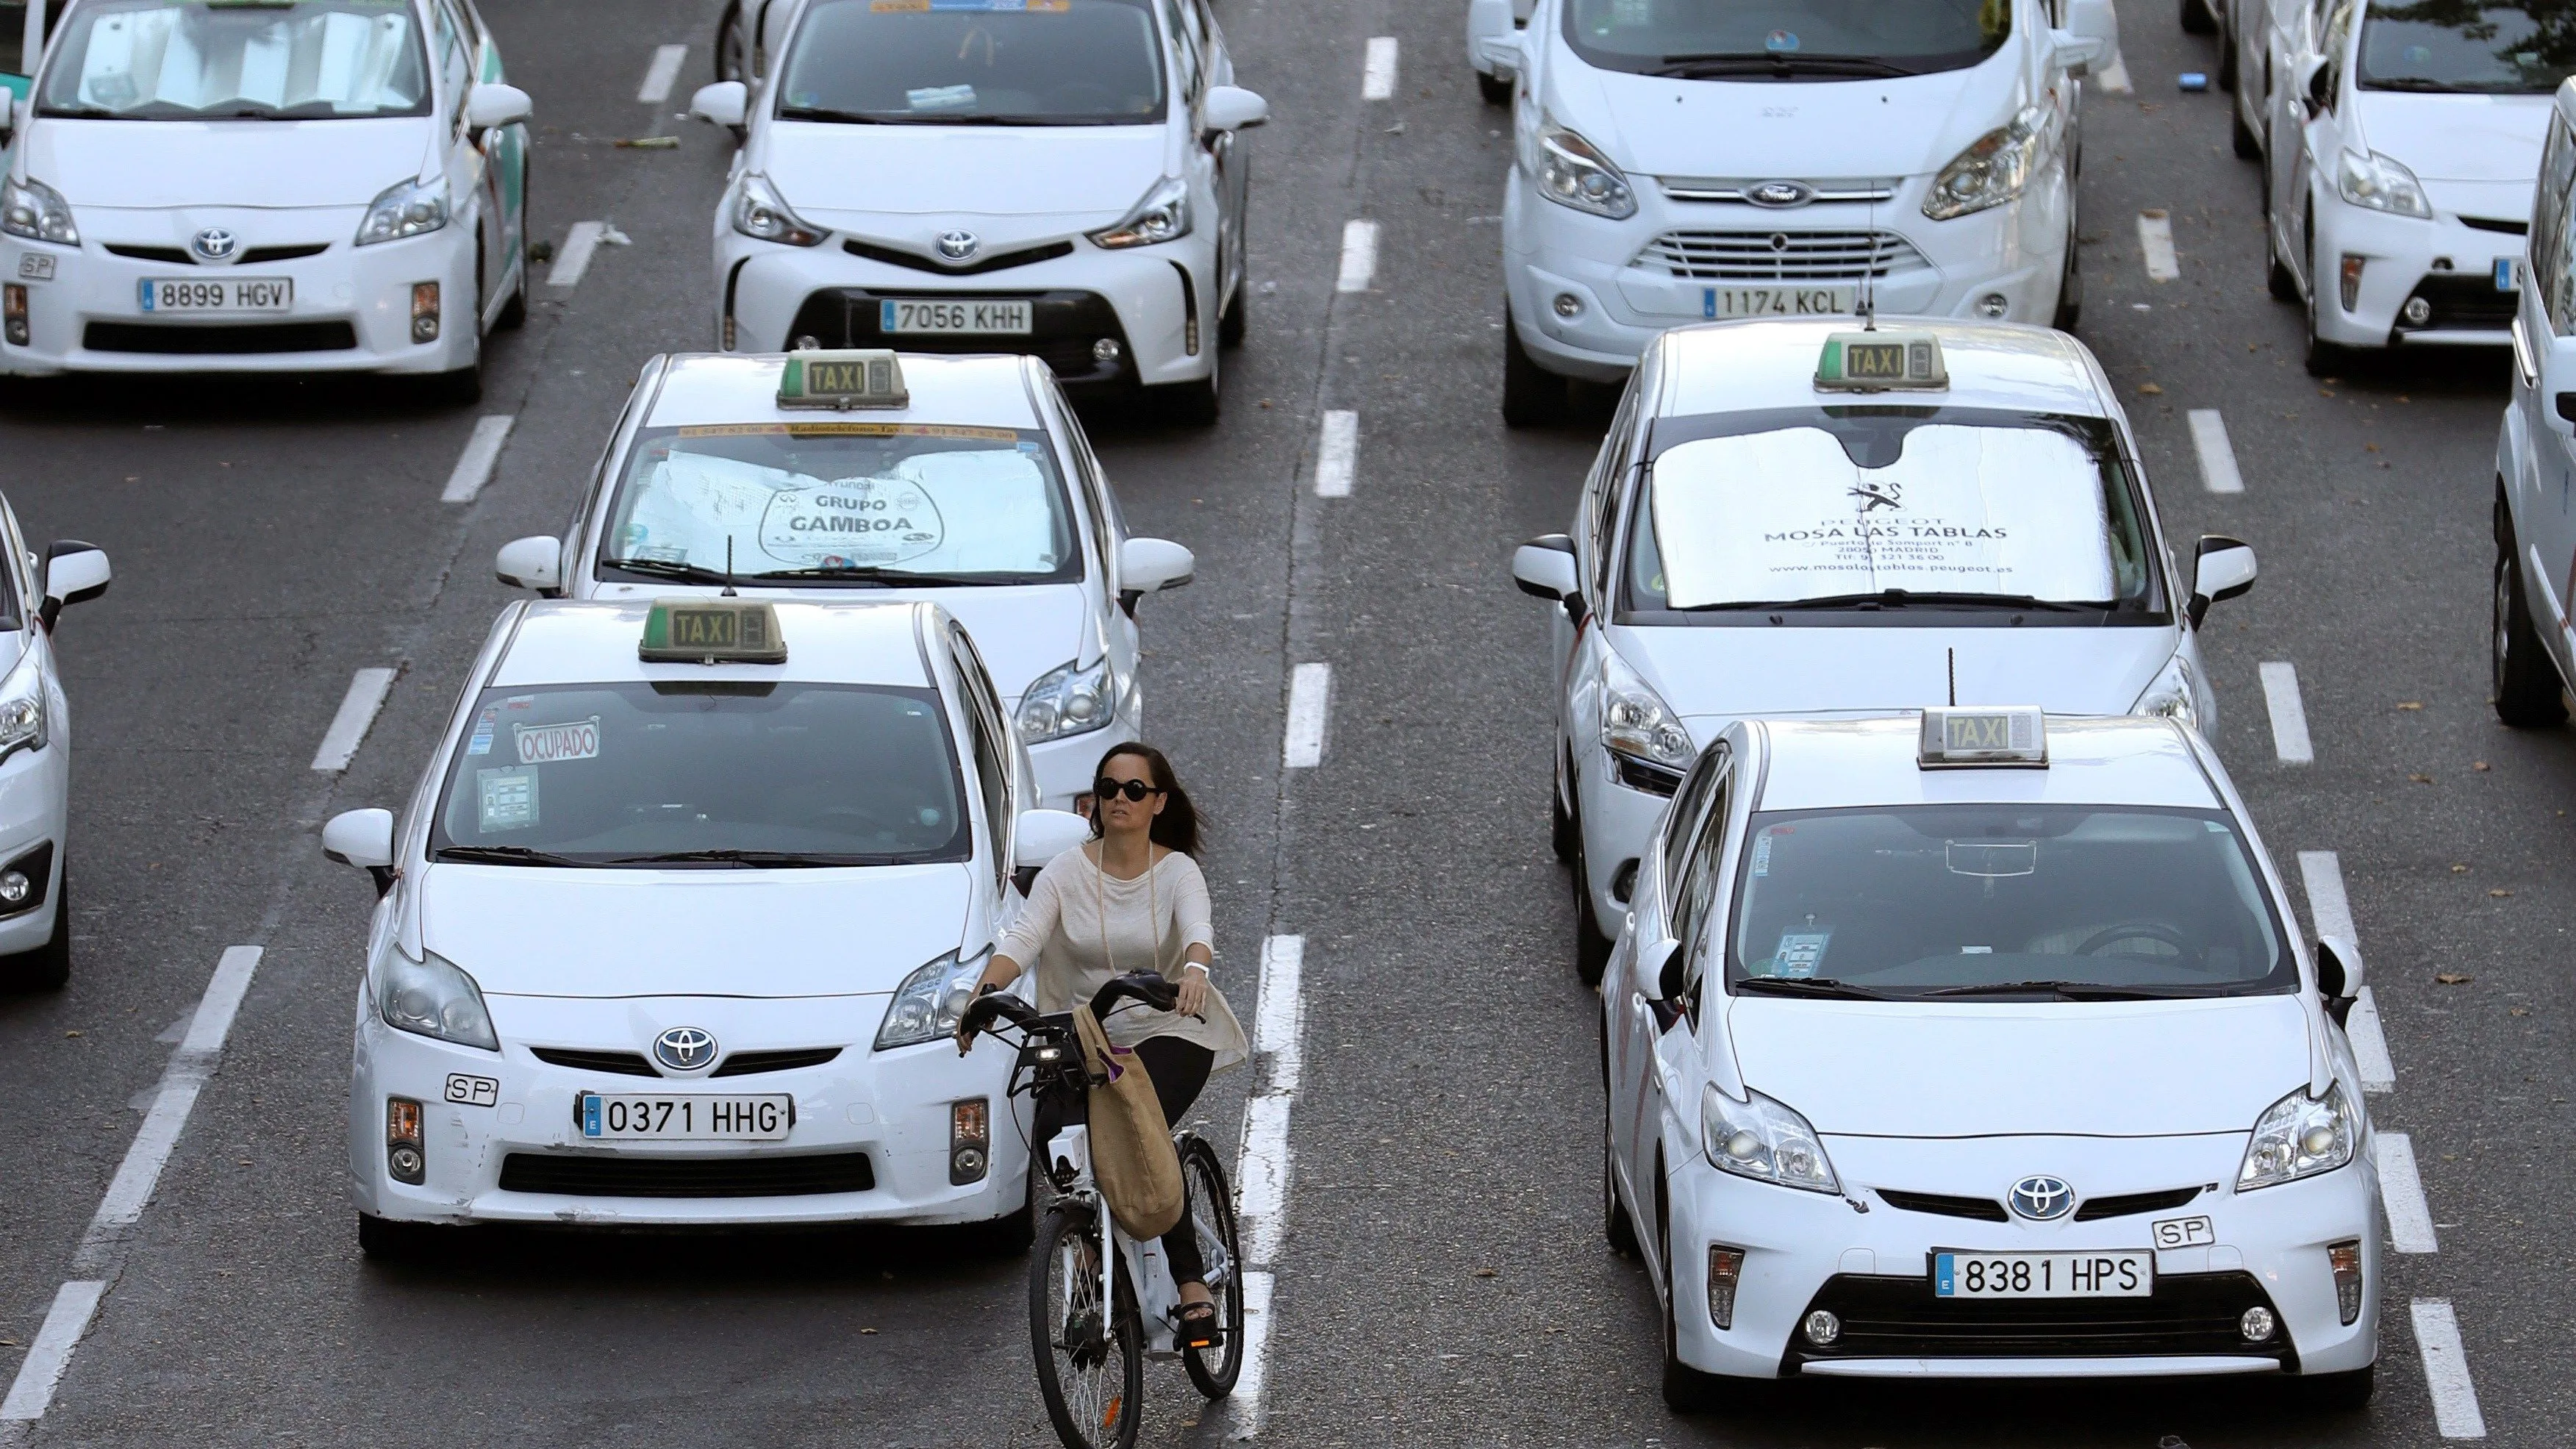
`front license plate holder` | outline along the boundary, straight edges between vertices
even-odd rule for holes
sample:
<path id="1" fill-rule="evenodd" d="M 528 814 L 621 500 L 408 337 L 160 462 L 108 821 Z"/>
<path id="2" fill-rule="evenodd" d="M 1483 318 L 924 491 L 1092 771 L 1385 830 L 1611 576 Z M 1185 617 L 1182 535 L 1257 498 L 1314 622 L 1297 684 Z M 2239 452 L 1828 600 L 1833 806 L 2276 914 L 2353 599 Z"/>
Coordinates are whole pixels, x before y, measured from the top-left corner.
<path id="1" fill-rule="evenodd" d="M 138 282 L 139 311 L 147 315 L 249 315 L 285 313 L 293 308 L 293 283 L 290 277 L 223 277 L 147 278 Z"/>
<path id="2" fill-rule="evenodd" d="M 2153 1295 L 2156 1256 L 2151 1248 L 2062 1252 L 1934 1250 L 1929 1259 L 1934 1297 L 1947 1300 L 2145 1297 Z"/>
<path id="3" fill-rule="evenodd" d="M 783 1094 L 731 1094 L 605 1093 L 586 1091 L 575 1096 L 575 1122 L 584 1141 L 785 1141 L 794 1123 L 793 1097 Z"/>
<path id="4" fill-rule="evenodd" d="M 1856 313 L 1857 289 L 1853 286 L 1802 286 L 1784 283 L 1775 285 L 1702 287 L 1700 312 L 1705 320 L 1756 317 L 1846 316 Z"/>
<path id="5" fill-rule="evenodd" d="M 1029 299 L 927 298 L 880 298 L 878 332 L 889 336 L 912 335 L 1024 336 L 1032 335 L 1034 306 Z"/>

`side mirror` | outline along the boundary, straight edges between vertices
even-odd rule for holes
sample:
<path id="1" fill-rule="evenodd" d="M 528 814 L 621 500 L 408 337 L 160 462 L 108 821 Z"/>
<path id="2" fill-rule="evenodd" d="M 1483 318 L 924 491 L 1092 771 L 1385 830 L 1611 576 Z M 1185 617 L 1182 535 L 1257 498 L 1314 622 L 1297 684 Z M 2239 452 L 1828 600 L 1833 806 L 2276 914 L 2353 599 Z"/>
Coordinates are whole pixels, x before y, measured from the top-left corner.
<path id="1" fill-rule="evenodd" d="M 2315 956 L 2319 989 L 2327 1011 L 2339 1025 L 2343 1025 L 2366 982 L 2362 959 L 2354 942 L 2342 936 L 2323 936 L 2316 943 Z"/>
<path id="2" fill-rule="evenodd" d="M 2555 412 L 2562 421 L 2576 423 L 2576 392 L 2563 391 L 2556 394 L 2554 400 Z"/>
<path id="3" fill-rule="evenodd" d="M 2302 57 L 2296 64 L 2295 73 L 2298 93 L 2305 97 L 2309 116 L 2331 108 L 2332 96 L 2332 78 L 2325 57 L 2311 53 Z"/>
<path id="4" fill-rule="evenodd" d="M 1269 115 L 1268 103 L 1259 94 L 1237 86 L 1221 85 L 1210 88 L 1203 101 L 1202 113 L 1205 129 L 1211 132 L 1227 132 L 1258 127 L 1266 123 Z"/>
<path id="5" fill-rule="evenodd" d="M 2071 30 L 2051 29 L 2048 33 L 2054 63 L 2063 69 L 2070 79 L 2083 79 L 2102 58 L 2102 49 L 2099 41 L 2077 34 Z"/>
<path id="6" fill-rule="evenodd" d="M 0 88 L 0 137 L 13 137 L 17 122 L 18 94 L 14 87 Z"/>
<path id="7" fill-rule="evenodd" d="M 2065 32 L 2052 33 L 2051 40 L 2057 44 L 2059 61 L 2067 66 L 2071 76 L 2080 77 L 2093 67 L 2109 65 L 2119 55 L 2119 36 L 2117 15 L 2112 0 L 2069 0 L 2065 12 Z M 2070 55 L 2069 38 L 2087 47 L 2080 56 Z"/>
<path id="8" fill-rule="evenodd" d="M 49 633 L 64 606 L 97 598 L 105 593 L 113 576 L 107 555 L 95 546 L 78 540 L 59 540 L 50 545 L 43 576 L 44 597 L 40 607 L 40 620 Z"/>
<path id="9" fill-rule="evenodd" d="M 1521 592 L 1553 602 L 1562 602 L 1581 593 L 1572 540 L 1564 534 L 1549 534 L 1533 539 L 1517 548 L 1512 561 L 1512 575 Z"/>
<path id="10" fill-rule="evenodd" d="M 524 90 L 507 84 L 486 82 L 474 85 L 466 94 L 465 115 L 468 128 L 477 132 L 528 120 L 533 110 L 532 98 Z"/>
<path id="11" fill-rule="evenodd" d="M 558 597 L 562 593 L 561 542 L 552 536 L 531 536 L 514 540 L 498 549 L 495 559 L 495 574 L 499 581 L 508 586 L 531 589 L 547 597 Z"/>
<path id="12" fill-rule="evenodd" d="M 374 877 L 379 898 L 391 890 L 394 879 L 394 818 L 391 811 L 381 808 L 364 808 L 347 811 L 333 817 L 323 826 L 322 845 L 326 857 L 338 863 L 366 869 Z"/>
<path id="13" fill-rule="evenodd" d="M 1516 81 L 1524 67 L 1525 53 L 1523 39 L 1524 31 L 1507 31 L 1502 33 L 1481 35 L 1475 39 L 1475 58 L 1500 81 Z"/>
<path id="14" fill-rule="evenodd" d="M 748 87 L 741 81 L 720 81 L 700 88 L 693 94 L 689 108 L 691 115 L 714 124 L 737 128 L 744 125 L 748 106 Z"/>
<path id="15" fill-rule="evenodd" d="M 1118 556 L 1121 590 L 1126 593 L 1143 594 L 1187 585 L 1194 579 L 1195 559 L 1190 549 L 1173 542 L 1155 538 L 1128 538 L 1121 543 Z"/>
<path id="16" fill-rule="evenodd" d="M 1081 846 L 1091 835 L 1090 822 L 1080 815 L 1051 809 L 1032 809 L 1019 814 L 1015 833 L 1013 866 L 1017 870 L 1033 870 L 1041 868 L 1063 853 Z"/>
<path id="17" fill-rule="evenodd" d="M 2249 591 L 2258 573 L 2254 551 L 2240 540 L 2220 535 L 2204 535 L 2197 546 L 2194 587 L 2186 612 L 2193 627 L 2197 628 L 2211 604 L 2237 597 Z"/>

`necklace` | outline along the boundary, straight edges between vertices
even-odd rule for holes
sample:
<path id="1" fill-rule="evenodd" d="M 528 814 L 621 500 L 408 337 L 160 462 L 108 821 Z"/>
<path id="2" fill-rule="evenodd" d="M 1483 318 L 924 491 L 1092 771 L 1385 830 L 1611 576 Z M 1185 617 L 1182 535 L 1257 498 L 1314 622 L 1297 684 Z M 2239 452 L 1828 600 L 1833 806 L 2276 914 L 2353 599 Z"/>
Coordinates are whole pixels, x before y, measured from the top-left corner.
<path id="1" fill-rule="evenodd" d="M 1108 940 L 1106 929 L 1107 910 L 1103 859 L 1107 843 L 1104 836 L 1099 854 L 1094 855 L 1096 915 L 1102 954 L 1111 977 L 1118 975 L 1113 952 Z M 1160 970 L 1160 925 L 1158 892 L 1151 841 L 1147 844 L 1147 865 L 1144 873 L 1149 892 L 1148 932 L 1154 943 L 1152 950 L 1154 969 Z"/>

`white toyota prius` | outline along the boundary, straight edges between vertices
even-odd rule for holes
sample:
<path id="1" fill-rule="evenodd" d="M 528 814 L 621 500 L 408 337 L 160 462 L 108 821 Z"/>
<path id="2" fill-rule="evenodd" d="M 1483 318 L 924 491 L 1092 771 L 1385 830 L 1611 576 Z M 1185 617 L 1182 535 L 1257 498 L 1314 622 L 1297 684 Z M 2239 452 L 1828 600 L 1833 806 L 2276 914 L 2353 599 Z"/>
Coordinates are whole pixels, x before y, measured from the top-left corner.
<path id="1" fill-rule="evenodd" d="M 940 357 L 865 351 L 756 356 L 682 355 L 647 362 L 569 535 L 520 538 L 501 549 L 495 567 L 503 582 L 552 594 L 613 600 L 731 590 L 748 597 L 937 600 L 972 632 L 1049 804 L 1071 809 L 1109 745 L 1139 738 L 1143 707 L 1136 605 L 1143 595 L 1190 582 L 1195 559 L 1178 543 L 1128 535 L 1114 492 L 1076 417 L 1042 363 L 1017 355 Z"/>
<path id="2" fill-rule="evenodd" d="M 1019 897 L 1013 874 L 1076 844 L 1089 832 L 1080 816 L 1023 808 L 1034 788 L 970 639 L 939 607 L 715 600 L 515 603 L 500 615 L 406 809 L 355 809 L 327 823 L 325 852 L 374 872 L 380 889 L 358 1001 L 348 1148 L 362 1244 L 371 1254 L 412 1250 L 441 1224 L 712 1225 L 872 1221 L 983 1224 L 1001 1241 L 1026 1240 L 1028 1197 L 1020 1133 L 998 1056 L 960 1057 L 949 1035 Z"/>
<path id="3" fill-rule="evenodd" d="M 2101 367 L 2075 338 L 2034 326 L 1913 320 L 1872 332 L 1826 322 L 1748 322 L 1675 329 L 1647 348 L 1582 492 L 1573 531 L 1522 545 L 1512 567 L 1521 589 L 1552 601 L 1557 724 L 1554 848 L 1575 867 L 1580 974 L 1596 980 L 1636 876 L 1641 845 L 1694 756 L 1731 719 L 1771 712 L 1877 711 L 1948 699 L 2022 698 L 2068 713 L 2158 712 L 2207 729 L 2215 707 L 2194 639 L 2206 608 L 2251 586 L 2253 551 L 2232 538 L 2203 537 L 2189 572 L 2171 558 L 2128 424 Z"/>
<path id="4" fill-rule="evenodd" d="M 2012 1377 L 2285 1374 L 2318 1407 L 2355 1408 L 2370 1396 L 2383 1282 L 2374 1143 L 2345 1022 L 2362 980 L 2348 939 L 2301 948 L 2282 886 L 2213 750 L 2171 719 L 2047 717 L 2034 708 L 1934 707 L 1878 719 L 1741 721 L 1698 759 L 1649 851 L 1637 906 L 1604 992 L 1605 1225 L 1613 1246 L 1645 1257 L 1664 1311 L 1665 1394 L 1679 1408 L 1714 1398 L 1711 1376 Z"/>
<path id="5" fill-rule="evenodd" d="M 13 135 L 0 200 L 0 374 L 168 371 L 366 371 L 425 376 L 451 401 L 478 397 L 483 334 L 525 318 L 526 93 L 503 82 L 498 50 L 466 0 L 76 0 L 54 31 L 30 96 L 0 109 Z"/>

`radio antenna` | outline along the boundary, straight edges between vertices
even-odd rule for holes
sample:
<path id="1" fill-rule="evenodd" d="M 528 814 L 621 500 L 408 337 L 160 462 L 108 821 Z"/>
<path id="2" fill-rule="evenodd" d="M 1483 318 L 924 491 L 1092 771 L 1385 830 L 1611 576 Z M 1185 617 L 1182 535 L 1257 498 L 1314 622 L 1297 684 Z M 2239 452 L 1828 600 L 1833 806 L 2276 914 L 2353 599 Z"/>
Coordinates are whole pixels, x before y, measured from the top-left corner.
<path id="1" fill-rule="evenodd" d="M 1948 658 L 1948 674 L 1949 704 L 1955 708 L 1957 702 L 1955 660 L 1955 647 L 1946 651 Z"/>
<path id="2" fill-rule="evenodd" d="M 1865 183 L 1868 188 L 1867 228 L 1862 272 L 1858 284 L 1856 304 L 1865 332 L 1875 332 L 1874 276 L 1879 247 L 1875 226 L 1876 182 Z"/>
<path id="3" fill-rule="evenodd" d="M 725 585 L 721 592 L 721 597 L 737 597 L 738 593 L 734 580 L 734 538 L 729 530 L 726 541 L 727 547 L 727 559 L 725 571 Z"/>

